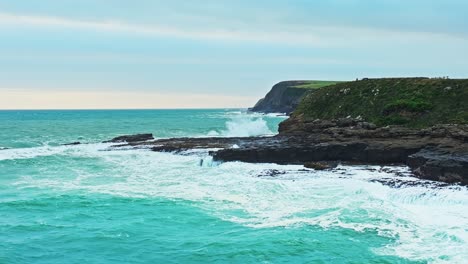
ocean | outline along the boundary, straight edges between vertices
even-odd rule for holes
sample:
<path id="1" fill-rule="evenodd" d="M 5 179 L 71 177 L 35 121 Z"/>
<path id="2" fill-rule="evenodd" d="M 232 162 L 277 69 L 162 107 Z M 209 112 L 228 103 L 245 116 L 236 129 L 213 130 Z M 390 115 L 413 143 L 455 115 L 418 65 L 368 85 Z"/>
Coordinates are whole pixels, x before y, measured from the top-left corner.
<path id="1" fill-rule="evenodd" d="M 0 263 L 382 263 L 465 263 L 468 258 L 468 191 L 466 187 L 424 184 L 393 186 L 380 183 L 374 179 L 399 179 L 415 181 L 404 166 L 341 166 L 331 171 L 306 171 L 299 165 L 253 164 L 238 162 L 217 163 L 212 161 L 206 151 L 188 151 L 177 154 L 152 152 L 146 149 L 109 149 L 110 144 L 100 142 L 123 134 L 153 133 L 156 138 L 183 137 L 275 135 L 283 116 L 248 113 L 241 109 L 216 109 L 212 110 L 94 110 L 0 111 Z M 61 145 L 77 141 L 87 144 L 68 146 Z M 271 170 L 281 171 L 276 177 L 268 176 Z"/>

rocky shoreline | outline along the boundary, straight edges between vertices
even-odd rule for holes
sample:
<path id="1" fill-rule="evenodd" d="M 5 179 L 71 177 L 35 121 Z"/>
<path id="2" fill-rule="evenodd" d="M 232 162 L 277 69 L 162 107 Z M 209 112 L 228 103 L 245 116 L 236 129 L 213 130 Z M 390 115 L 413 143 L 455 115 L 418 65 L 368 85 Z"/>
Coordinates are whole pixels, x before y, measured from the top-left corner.
<path id="1" fill-rule="evenodd" d="M 413 129 L 397 126 L 377 127 L 373 124 L 356 119 L 346 118 L 335 120 L 324 120 L 304 121 L 299 116 L 287 120 L 280 124 L 280 133 L 272 137 L 249 137 L 223 138 L 219 137 L 199 138 L 177 138 L 148 141 L 134 141 L 114 146 L 119 148 L 124 147 L 144 147 L 149 148 L 153 151 L 168 152 L 178 152 L 196 149 L 207 149 L 215 161 L 239 161 L 255 163 L 302 164 L 309 168 L 320 169 L 327 169 L 338 163 L 355 164 L 369 164 L 381 165 L 404 164 L 409 166 L 414 175 L 420 178 L 450 183 L 458 183 L 468 186 L 468 125 L 440 125 L 425 129 Z"/>
<path id="2" fill-rule="evenodd" d="M 466 101 L 468 97 L 468 79 L 413 78 L 394 78 L 364 79 L 350 82 L 310 81 L 287 81 L 276 84 L 267 95 L 249 110 L 259 112 L 279 112 L 291 113 L 290 118 L 279 124 L 279 134 L 272 137 L 223 138 L 219 137 L 203 138 L 179 138 L 154 140 L 151 134 L 118 137 L 108 142 L 123 143 L 114 147 L 146 147 L 154 151 L 177 152 L 195 149 L 206 149 L 215 161 L 238 161 L 254 163 L 299 164 L 317 170 L 333 169 L 338 164 L 391 165 L 407 165 L 414 176 L 427 180 L 468 185 L 468 119 Z"/>

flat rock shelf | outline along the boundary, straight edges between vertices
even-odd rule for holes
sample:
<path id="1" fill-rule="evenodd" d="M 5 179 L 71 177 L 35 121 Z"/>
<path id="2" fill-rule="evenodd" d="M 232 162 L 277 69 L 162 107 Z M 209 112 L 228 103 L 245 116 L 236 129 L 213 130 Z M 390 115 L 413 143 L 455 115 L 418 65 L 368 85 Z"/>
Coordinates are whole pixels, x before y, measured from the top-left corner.
<path id="1" fill-rule="evenodd" d="M 379 165 L 400 164 L 407 164 L 418 178 L 468 185 L 468 125 L 440 125 L 425 129 L 412 129 L 398 126 L 376 127 L 372 124 L 355 119 L 346 119 L 306 122 L 300 122 L 294 119 L 290 119 L 280 125 L 280 134 L 272 137 L 238 137 L 228 138 L 218 137 L 196 138 L 177 138 L 131 142 L 112 146 L 116 148 L 149 148 L 154 151 L 167 152 L 178 152 L 195 149 L 207 149 L 215 161 L 238 161 L 254 163 L 303 164 L 311 162 L 341 162 L 353 164 L 375 164 Z"/>

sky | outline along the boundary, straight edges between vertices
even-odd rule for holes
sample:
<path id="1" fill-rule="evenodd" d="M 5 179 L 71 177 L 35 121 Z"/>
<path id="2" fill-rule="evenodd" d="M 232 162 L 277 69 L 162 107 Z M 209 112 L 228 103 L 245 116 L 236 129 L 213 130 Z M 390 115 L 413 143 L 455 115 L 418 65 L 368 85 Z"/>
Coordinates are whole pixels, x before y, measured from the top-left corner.
<path id="1" fill-rule="evenodd" d="M 274 83 L 285 80 L 350 80 L 367 77 L 397 77 L 414 76 L 466 78 L 468 73 L 468 0 L 219 0 L 0 0 L 0 109 L 195 108 L 249 107 L 266 94 Z"/>

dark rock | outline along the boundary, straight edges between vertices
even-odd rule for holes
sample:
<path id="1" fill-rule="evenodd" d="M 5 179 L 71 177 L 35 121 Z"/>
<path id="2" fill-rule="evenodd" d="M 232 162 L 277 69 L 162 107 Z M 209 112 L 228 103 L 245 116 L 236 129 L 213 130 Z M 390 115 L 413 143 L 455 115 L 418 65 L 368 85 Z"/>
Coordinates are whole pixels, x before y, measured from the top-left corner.
<path id="1" fill-rule="evenodd" d="M 64 146 L 79 145 L 82 143 L 80 142 L 71 142 L 73 143 L 61 144 Z"/>
<path id="2" fill-rule="evenodd" d="M 370 144 L 366 149 L 366 158 L 367 162 L 372 163 L 404 163 L 409 155 L 413 154 L 420 150 L 423 146 L 416 144 L 393 144 L 389 143 L 387 144 Z"/>
<path id="3" fill-rule="evenodd" d="M 151 142 L 152 148 L 150 148 L 154 151 L 165 152 L 177 152 L 195 149 L 211 149 L 230 148 L 236 145 L 241 145 L 249 142 L 255 140 L 261 141 L 263 139 L 262 137 L 254 138 L 242 138 L 234 137 L 230 138 L 212 137 L 208 138 L 180 138 L 162 139 Z M 128 145 L 139 145 L 144 144 L 142 143 L 131 143 Z M 148 143 L 144 143 L 146 146 Z"/>
<path id="4" fill-rule="evenodd" d="M 143 134 L 127 135 L 119 136 L 107 141 L 104 141 L 104 143 L 116 143 L 127 142 L 129 143 L 146 141 L 155 139 L 154 138 L 153 135 L 148 133 L 149 134 Z"/>
<path id="5" fill-rule="evenodd" d="M 369 130 L 374 130 L 378 127 L 375 124 L 366 122 L 361 122 L 357 124 L 359 125 L 358 126 L 361 128 Z"/>
<path id="6" fill-rule="evenodd" d="M 358 122 L 359 121 L 351 118 L 340 118 L 336 121 L 336 125 L 340 127 L 348 127 L 357 125 Z"/>
<path id="7" fill-rule="evenodd" d="M 304 162 L 304 167 L 316 170 L 327 170 L 332 169 L 336 167 L 337 167 L 338 163 L 324 162 L 306 162 L 305 164 Z"/>
<path id="8" fill-rule="evenodd" d="M 263 170 L 260 174 L 256 175 L 259 177 L 275 177 L 277 176 L 286 174 L 286 171 L 279 170 L 273 169 Z"/>
<path id="9" fill-rule="evenodd" d="M 408 157 L 407 163 L 416 176 L 426 179 L 446 182 L 451 183 L 460 183 L 464 185 L 468 185 L 468 152 L 463 153 L 449 152 L 445 152 L 439 149 L 424 149 Z"/>
<path id="10" fill-rule="evenodd" d="M 396 178 L 391 177 L 393 178 L 379 178 L 368 180 L 371 182 L 377 182 L 382 184 L 383 185 L 388 186 L 392 188 L 397 188 L 418 187 L 422 187 L 434 189 L 439 189 L 449 187 L 453 187 L 453 186 L 446 183 L 438 182 L 434 181 L 412 180 L 408 180 Z"/>
<path id="11" fill-rule="evenodd" d="M 393 147 L 389 144 L 385 145 L 355 141 L 353 142 L 339 142 L 333 141 L 321 143 L 314 142 L 313 138 L 295 137 L 287 137 L 277 136 L 274 142 L 266 145 L 261 142 L 252 141 L 236 149 L 222 149 L 213 153 L 214 160 L 223 161 L 239 161 L 259 163 L 300 164 L 307 162 L 330 161 L 341 161 L 354 162 L 364 164 L 385 164 L 404 163 L 408 155 L 416 152 L 421 148 L 398 146 Z"/>

